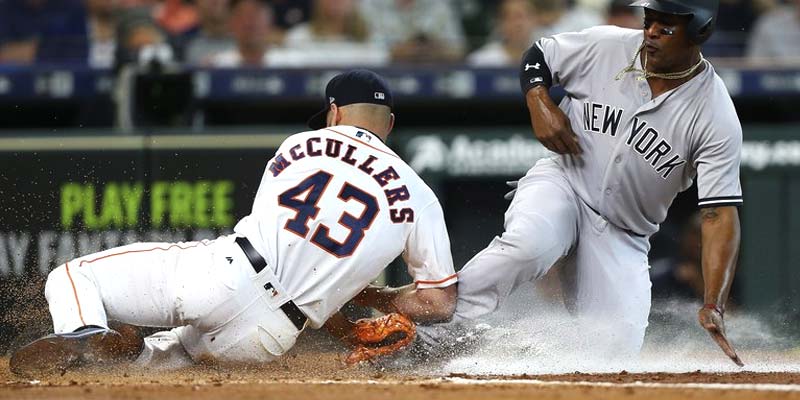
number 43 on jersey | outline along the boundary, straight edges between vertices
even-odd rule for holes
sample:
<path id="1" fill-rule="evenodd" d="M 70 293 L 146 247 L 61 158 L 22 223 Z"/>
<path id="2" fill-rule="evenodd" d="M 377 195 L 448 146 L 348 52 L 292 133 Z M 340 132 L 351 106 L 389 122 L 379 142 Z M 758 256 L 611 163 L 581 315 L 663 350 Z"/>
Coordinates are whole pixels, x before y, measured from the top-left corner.
<path id="1" fill-rule="evenodd" d="M 344 240 L 340 242 L 329 236 L 330 228 L 324 224 L 320 224 L 311 236 L 310 241 L 327 252 L 339 258 L 345 258 L 353 254 L 379 213 L 380 208 L 376 198 L 363 190 L 345 181 L 337 195 L 342 202 L 357 201 L 365 207 L 359 217 L 343 211 L 339 219 L 339 224 L 348 229 L 349 233 Z M 297 214 L 287 222 L 283 228 L 307 240 L 310 231 L 309 224 L 310 220 L 316 218 L 320 210 L 318 203 L 331 181 L 332 175 L 324 171 L 320 171 L 305 179 L 296 186 L 285 191 L 277 197 L 279 205 L 293 210 Z M 393 222 L 413 222 L 413 210 L 409 209 L 397 210 L 392 209 L 391 216 Z"/>

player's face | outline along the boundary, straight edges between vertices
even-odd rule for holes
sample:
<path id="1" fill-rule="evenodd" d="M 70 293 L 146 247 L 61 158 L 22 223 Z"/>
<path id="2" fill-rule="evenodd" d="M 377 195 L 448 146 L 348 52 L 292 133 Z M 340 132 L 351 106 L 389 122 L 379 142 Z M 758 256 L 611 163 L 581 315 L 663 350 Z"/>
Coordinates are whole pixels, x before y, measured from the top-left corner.
<path id="1" fill-rule="evenodd" d="M 644 37 L 645 45 L 643 52 L 647 52 L 648 64 L 648 69 L 653 72 L 675 72 L 688 68 L 692 54 L 696 46 L 690 42 L 687 30 L 689 17 L 661 13 L 647 9 L 645 13 L 644 24 Z"/>

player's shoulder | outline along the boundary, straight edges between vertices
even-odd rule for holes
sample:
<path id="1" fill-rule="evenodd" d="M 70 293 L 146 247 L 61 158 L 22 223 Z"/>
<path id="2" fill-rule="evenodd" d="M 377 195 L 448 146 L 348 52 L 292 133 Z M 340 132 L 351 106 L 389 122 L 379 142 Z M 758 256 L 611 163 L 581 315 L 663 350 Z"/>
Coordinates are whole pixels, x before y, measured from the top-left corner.
<path id="1" fill-rule="evenodd" d="M 704 99 L 706 107 L 710 108 L 710 114 L 713 115 L 715 120 L 722 120 L 721 123 L 731 128 L 735 128 L 741 131 L 741 125 L 737 114 L 736 109 L 730 94 L 730 91 L 725 82 L 716 71 L 712 65 L 708 62 L 709 74 L 709 78 L 706 84 L 705 96 L 700 97 Z"/>
<path id="2" fill-rule="evenodd" d="M 689 101 L 697 111 L 695 117 L 696 134 L 692 135 L 699 143 L 714 143 L 720 140 L 725 141 L 741 141 L 742 130 L 738 115 L 725 83 L 709 62 L 707 69 L 701 73 L 700 77 L 703 81 L 697 88 L 697 92 L 703 95 L 691 95 Z"/>

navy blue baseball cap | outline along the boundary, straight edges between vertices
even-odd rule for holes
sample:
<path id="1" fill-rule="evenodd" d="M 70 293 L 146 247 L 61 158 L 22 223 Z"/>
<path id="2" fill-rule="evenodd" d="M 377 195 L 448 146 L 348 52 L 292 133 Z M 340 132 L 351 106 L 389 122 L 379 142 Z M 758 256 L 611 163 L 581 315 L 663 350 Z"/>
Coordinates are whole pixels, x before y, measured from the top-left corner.
<path id="1" fill-rule="evenodd" d="M 315 130 L 326 128 L 326 117 L 332 103 L 340 107 L 351 104 L 364 103 L 388 106 L 391 110 L 393 106 L 393 97 L 388 85 L 384 79 L 374 72 L 364 69 L 356 69 L 337 75 L 328 82 L 325 92 L 326 103 L 323 109 L 311 117 L 307 123 L 310 128 Z"/>

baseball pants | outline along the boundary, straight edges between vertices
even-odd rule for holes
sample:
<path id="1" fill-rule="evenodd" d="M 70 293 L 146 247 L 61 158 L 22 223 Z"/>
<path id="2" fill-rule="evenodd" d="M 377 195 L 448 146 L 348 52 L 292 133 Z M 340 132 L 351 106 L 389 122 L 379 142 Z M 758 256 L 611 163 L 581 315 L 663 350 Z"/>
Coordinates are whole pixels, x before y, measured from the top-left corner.
<path id="1" fill-rule="evenodd" d="M 268 362 L 290 350 L 300 332 L 278 306 L 288 300 L 270 268 L 265 268 L 257 275 L 232 235 L 209 241 L 177 243 L 136 243 L 77 258 L 58 267 L 49 274 L 45 290 L 56 333 L 70 332 L 84 325 L 108 326 L 108 319 L 138 326 L 176 328 L 145 339 L 145 348 L 137 363 L 146 365 L 179 360 L 187 353 L 195 361 L 205 360 L 218 362 L 249 363 Z M 278 290 L 269 294 L 263 287 L 268 281 Z"/>
<path id="2" fill-rule="evenodd" d="M 588 206 L 574 193 L 560 166 L 550 159 L 544 159 L 537 163 L 519 182 L 517 191 L 505 215 L 505 231 L 465 265 L 459 273 L 458 300 L 453 322 L 457 323 L 477 319 L 500 308 L 504 301 L 519 285 L 543 277 L 553 265 L 560 262 L 564 269 L 561 274 L 567 308 L 577 317 L 578 328 L 584 332 L 591 348 L 611 357 L 619 356 L 624 357 L 637 354 L 642 346 L 651 303 L 648 259 L 649 243 L 648 238 L 636 235 L 612 225 Z"/>

